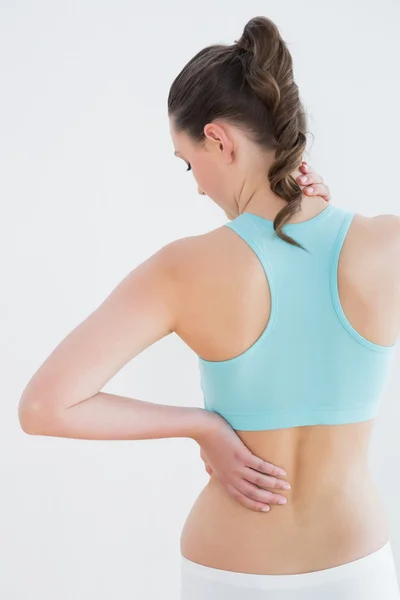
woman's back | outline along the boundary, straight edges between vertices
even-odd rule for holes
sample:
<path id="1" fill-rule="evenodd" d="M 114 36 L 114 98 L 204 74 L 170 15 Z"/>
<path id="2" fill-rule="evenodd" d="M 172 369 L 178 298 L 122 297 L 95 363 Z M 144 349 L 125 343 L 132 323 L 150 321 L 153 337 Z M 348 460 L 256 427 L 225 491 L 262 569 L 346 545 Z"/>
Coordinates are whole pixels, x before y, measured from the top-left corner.
<path id="1" fill-rule="evenodd" d="M 230 499 L 212 475 L 187 519 L 181 539 L 182 555 L 189 559 L 212 567 L 241 572 L 274 574 L 299 573 L 326 568 L 364 556 L 382 546 L 388 538 L 388 526 L 384 505 L 368 470 L 368 447 L 377 401 L 365 381 L 353 382 L 352 393 L 362 390 L 364 397 L 354 398 L 352 409 L 361 408 L 361 412 L 335 413 L 333 383 L 341 377 L 347 363 L 329 365 L 330 378 L 334 375 L 326 394 L 332 396 L 325 419 L 322 412 L 308 425 L 307 420 L 318 405 L 318 398 L 304 399 L 297 420 L 283 411 L 280 420 L 273 416 L 274 400 L 268 397 L 268 363 L 255 386 L 250 360 L 254 361 L 269 340 L 265 336 L 276 306 L 298 309 L 297 320 L 303 319 L 296 297 L 284 299 L 282 284 L 277 301 L 274 285 L 271 292 L 260 258 L 232 227 L 222 227 L 201 236 L 183 240 L 179 261 L 182 305 L 181 316 L 176 332 L 199 356 L 205 400 L 210 397 L 208 408 L 223 413 L 222 407 L 229 413 L 229 394 L 219 403 L 218 392 L 224 394 L 240 368 L 243 375 L 237 380 L 238 398 L 232 387 L 232 426 L 254 454 L 285 469 L 292 488 L 288 491 L 279 491 L 289 499 L 285 506 L 272 505 L 269 513 L 255 513 Z M 344 323 L 349 322 L 349 329 L 341 328 L 360 348 L 358 369 L 365 350 L 365 380 L 377 389 L 384 381 L 400 329 L 400 229 L 397 218 L 389 215 L 372 218 L 355 215 L 348 223 L 348 232 L 340 249 L 337 278 Z M 307 348 L 294 329 L 279 350 L 290 345 L 292 359 L 285 363 L 282 355 L 269 378 L 275 377 L 278 367 L 283 389 L 304 390 L 304 375 L 292 361 L 295 347 L 301 365 Z M 346 213 L 334 207 L 325 207 L 321 199 L 309 199 L 291 223 L 310 221 L 306 229 L 330 227 L 323 213 Z M 247 241 L 251 240 L 251 226 L 266 227 L 266 237 L 270 223 L 261 215 L 242 214 L 239 219 L 246 222 Z M 319 317 L 323 332 L 325 311 L 321 311 L 310 324 L 310 348 L 314 353 Z M 257 388 L 259 410 L 263 384 L 266 392 L 266 412 L 260 416 L 259 426 L 252 405 Z M 315 374 L 309 383 L 310 390 L 325 383 L 320 368 L 327 369 L 316 354 Z M 290 246 L 291 255 L 306 256 L 304 250 Z M 292 227 L 290 233 L 294 238 L 305 226 Z M 248 403 L 244 402 L 246 375 L 249 389 Z M 278 397 L 275 404 L 276 411 L 282 399 Z M 376 373 L 370 373 L 376 359 Z M 296 399 L 292 395 L 290 402 L 293 408 Z"/>

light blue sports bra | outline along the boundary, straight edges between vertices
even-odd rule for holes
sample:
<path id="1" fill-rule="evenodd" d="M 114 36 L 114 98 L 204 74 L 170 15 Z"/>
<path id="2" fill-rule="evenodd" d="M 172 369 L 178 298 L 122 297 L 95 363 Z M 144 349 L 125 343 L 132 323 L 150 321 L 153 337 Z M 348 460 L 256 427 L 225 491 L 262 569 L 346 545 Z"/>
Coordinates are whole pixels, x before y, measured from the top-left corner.
<path id="1" fill-rule="evenodd" d="M 199 357 L 200 380 L 204 398 L 204 408 L 222 415 L 235 430 L 269 430 L 300 426 L 344 424 L 368 420 L 376 416 L 396 346 L 380 346 L 366 339 L 355 330 L 345 316 L 339 298 L 337 280 L 337 270 L 340 251 L 354 214 L 329 203 L 326 208 L 314 218 L 305 222 L 285 225 L 283 230 L 309 251 L 309 253 L 280 239 L 273 230 L 273 222 L 251 213 L 245 213 L 225 224 L 238 234 L 253 250 L 261 262 L 269 283 L 271 299 L 270 319 L 263 333 L 249 349 L 234 358 L 221 361 L 209 361 Z"/>

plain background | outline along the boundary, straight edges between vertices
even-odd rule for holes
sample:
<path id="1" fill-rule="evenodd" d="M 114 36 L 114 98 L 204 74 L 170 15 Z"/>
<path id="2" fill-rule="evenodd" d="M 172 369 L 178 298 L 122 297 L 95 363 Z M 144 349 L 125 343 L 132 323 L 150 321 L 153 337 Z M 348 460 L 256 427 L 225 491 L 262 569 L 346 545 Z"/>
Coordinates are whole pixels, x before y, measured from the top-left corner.
<path id="1" fill-rule="evenodd" d="M 93 311 L 129 271 L 172 239 L 205 232 L 227 222 L 224 214 L 209 198 L 198 195 L 195 181 L 183 161 L 173 156 L 166 110 L 169 86 L 182 67 L 198 50 L 211 43 L 232 43 L 239 38 L 248 19 L 261 14 L 275 20 L 293 55 L 296 79 L 309 116 L 310 144 L 308 159 L 331 187 L 333 203 L 369 215 L 381 213 L 399 213 L 399 111 L 400 6 L 398 1 L 267 1 L 182 3 L 174 1 L 148 3 L 145 10 L 126 0 L 18 1 L 0 4 L 0 120 L 1 132 L 0 221 L 1 429 L 0 596 L 9 600 L 37 597 L 42 600 L 173 599 L 179 596 L 179 534 L 193 503 L 208 479 L 195 442 L 190 439 L 131 441 L 89 441 L 28 436 L 21 431 L 16 413 L 20 395 L 29 378 L 56 346 L 80 322 Z M 158 403 L 202 407 L 196 356 L 173 334 L 142 353 L 106 385 L 102 390 Z M 371 447 L 371 465 L 385 497 L 392 528 L 392 545 L 400 572 L 399 386 L 398 357 L 376 422 Z"/>

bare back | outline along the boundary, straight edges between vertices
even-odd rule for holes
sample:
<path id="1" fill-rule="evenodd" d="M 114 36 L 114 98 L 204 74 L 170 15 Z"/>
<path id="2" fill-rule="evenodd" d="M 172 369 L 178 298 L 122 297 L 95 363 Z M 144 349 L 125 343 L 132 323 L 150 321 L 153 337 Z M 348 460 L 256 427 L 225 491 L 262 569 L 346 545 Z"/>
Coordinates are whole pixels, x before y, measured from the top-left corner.
<path id="1" fill-rule="evenodd" d="M 388 522 L 381 496 L 369 472 L 368 451 L 373 421 L 334 426 L 326 425 L 263 431 L 236 431 L 254 454 L 285 469 L 293 489 L 281 492 L 288 498 L 287 506 L 272 505 L 269 514 L 257 513 L 243 507 L 230 498 L 212 476 L 197 500 L 185 524 L 181 539 L 181 552 L 186 558 L 211 567 L 243 572 L 273 574 L 299 573 L 332 567 L 366 555 L 381 547 L 389 537 Z M 268 282 L 257 258 L 249 247 L 227 227 L 221 227 L 206 234 L 183 240 L 185 247 L 179 266 L 182 285 L 180 319 L 176 332 L 198 355 L 207 360 L 218 361 L 233 358 L 248 349 L 265 329 L 270 313 L 270 296 Z M 400 329 L 400 228 L 398 216 L 386 215 L 370 218 L 356 214 L 341 250 L 338 269 L 338 284 L 341 303 L 348 321 L 366 339 L 381 345 L 392 345 L 398 340 Z"/>

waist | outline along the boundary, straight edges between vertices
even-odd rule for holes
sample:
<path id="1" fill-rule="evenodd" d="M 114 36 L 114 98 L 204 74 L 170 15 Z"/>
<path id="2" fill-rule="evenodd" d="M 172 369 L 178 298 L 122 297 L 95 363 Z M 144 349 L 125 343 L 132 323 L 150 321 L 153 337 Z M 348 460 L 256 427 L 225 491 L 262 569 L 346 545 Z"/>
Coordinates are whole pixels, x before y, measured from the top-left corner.
<path id="1" fill-rule="evenodd" d="M 300 589 L 302 598 L 315 597 L 315 588 L 319 597 L 325 597 L 323 593 L 329 594 L 329 598 L 340 598 L 345 592 L 346 598 L 366 598 L 366 590 L 370 591 L 369 598 L 399 598 L 399 590 L 395 563 L 390 538 L 383 545 L 373 552 L 347 563 L 342 563 L 336 567 L 301 573 L 277 575 L 250 573 L 217 569 L 194 562 L 182 557 L 181 563 L 182 589 L 184 593 L 189 592 L 188 597 L 194 589 L 206 599 L 214 589 L 216 585 L 230 589 L 240 590 L 243 598 L 258 598 L 258 590 L 267 590 L 272 594 L 276 594 L 280 591 L 290 592 L 290 598 L 300 597 Z"/>
<path id="2" fill-rule="evenodd" d="M 389 525 L 383 499 L 368 473 L 360 472 L 360 476 L 346 481 L 338 479 L 336 483 L 322 479 L 313 486 L 295 486 L 290 490 L 282 492 L 289 499 L 286 505 L 272 505 L 269 513 L 260 513 L 247 509 L 231 498 L 220 484 L 212 477 L 197 499 L 187 519 L 181 535 L 181 553 L 189 560 L 218 569 L 248 573 L 271 574 L 288 574 L 301 573 L 334 567 L 367 555 L 381 547 L 389 538 Z"/>

